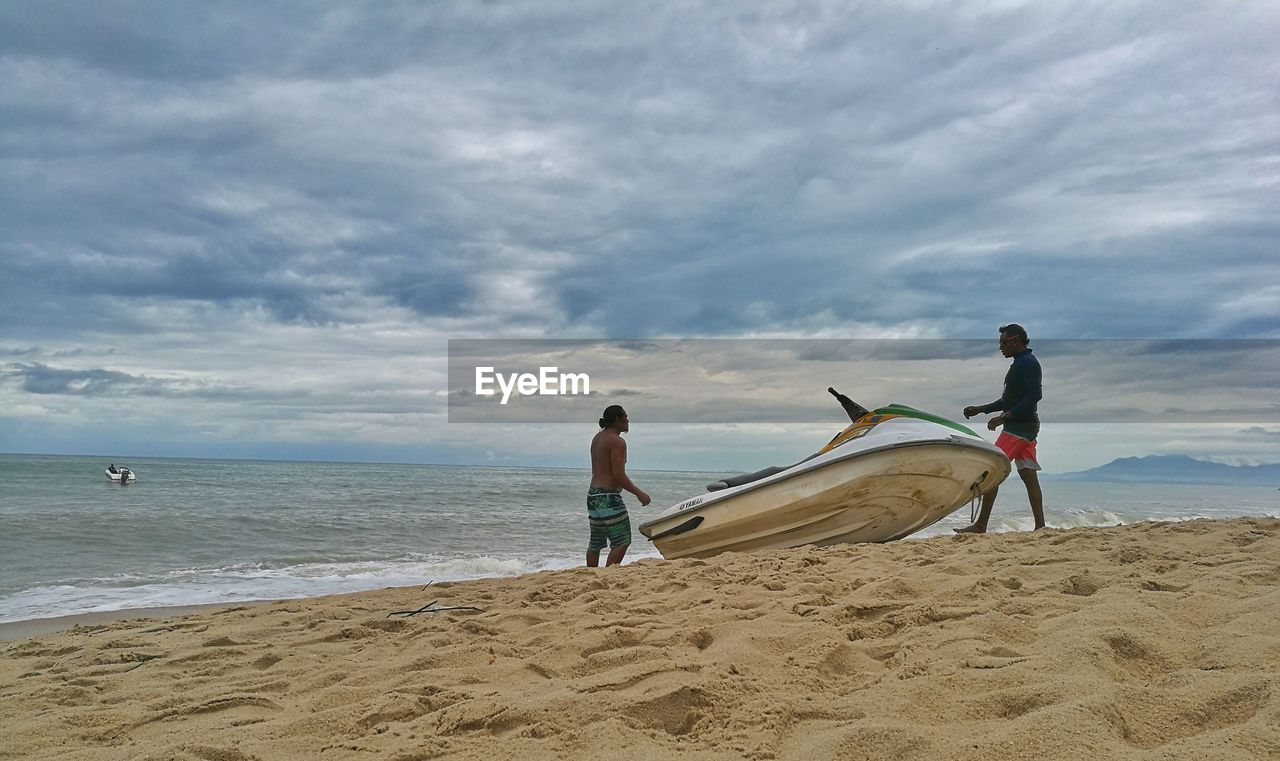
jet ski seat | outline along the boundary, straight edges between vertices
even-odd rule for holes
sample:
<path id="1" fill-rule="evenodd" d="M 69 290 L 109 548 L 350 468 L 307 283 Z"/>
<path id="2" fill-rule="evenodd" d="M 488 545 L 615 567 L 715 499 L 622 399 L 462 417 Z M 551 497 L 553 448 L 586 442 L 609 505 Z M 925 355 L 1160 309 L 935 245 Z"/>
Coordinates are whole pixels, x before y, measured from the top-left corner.
<path id="1" fill-rule="evenodd" d="M 755 472 L 733 476 L 728 476 L 718 481 L 707 485 L 707 491 L 712 492 L 753 482 L 786 470 L 789 466 L 771 466 Z"/>
<path id="2" fill-rule="evenodd" d="M 820 452 L 810 455 L 797 463 L 786 466 L 771 466 L 755 472 L 733 476 L 728 476 L 721 480 L 707 485 L 707 492 L 713 492 L 753 482 L 776 474 L 794 467 L 818 456 Z"/>

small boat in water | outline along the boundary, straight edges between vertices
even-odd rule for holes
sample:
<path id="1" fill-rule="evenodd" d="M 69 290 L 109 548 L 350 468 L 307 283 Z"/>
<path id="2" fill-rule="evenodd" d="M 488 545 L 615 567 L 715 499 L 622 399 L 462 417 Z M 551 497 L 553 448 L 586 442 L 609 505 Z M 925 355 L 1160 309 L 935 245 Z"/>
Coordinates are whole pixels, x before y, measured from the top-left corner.
<path id="1" fill-rule="evenodd" d="M 709 485 L 707 493 L 681 501 L 638 528 L 666 558 L 706 557 L 725 552 L 858 542 L 884 542 L 903 538 L 938 521 L 1002 482 L 1012 470 L 1005 454 L 964 425 L 897 403 L 870 412 L 830 388 L 854 421 L 816 453 L 797 464 L 731 477 Z"/>
<path id="2" fill-rule="evenodd" d="M 137 475 L 127 467 L 121 467 L 117 468 L 113 463 L 105 471 L 106 476 L 113 482 L 124 484 L 133 482 L 137 480 Z"/>

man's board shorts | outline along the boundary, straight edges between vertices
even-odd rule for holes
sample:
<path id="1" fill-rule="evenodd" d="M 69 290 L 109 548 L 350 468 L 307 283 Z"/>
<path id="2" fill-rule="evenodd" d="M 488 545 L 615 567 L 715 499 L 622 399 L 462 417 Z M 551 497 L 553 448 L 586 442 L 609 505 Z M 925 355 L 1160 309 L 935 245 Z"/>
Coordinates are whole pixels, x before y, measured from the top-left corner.
<path id="1" fill-rule="evenodd" d="M 588 552 L 597 552 L 608 545 L 614 548 L 630 545 L 631 540 L 631 530 L 629 516 L 620 491 L 607 489 L 600 487 L 589 487 L 587 502 L 590 532 Z"/>
<path id="2" fill-rule="evenodd" d="M 1042 469 L 1037 459 L 1036 441 L 1026 439 L 1020 436 L 1006 432 L 1001 432 L 995 443 L 998 448 L 1002 450 L 1012 462 L 1016 470 L 1022 470 L 1026 469 L 1038 471 Z"/>

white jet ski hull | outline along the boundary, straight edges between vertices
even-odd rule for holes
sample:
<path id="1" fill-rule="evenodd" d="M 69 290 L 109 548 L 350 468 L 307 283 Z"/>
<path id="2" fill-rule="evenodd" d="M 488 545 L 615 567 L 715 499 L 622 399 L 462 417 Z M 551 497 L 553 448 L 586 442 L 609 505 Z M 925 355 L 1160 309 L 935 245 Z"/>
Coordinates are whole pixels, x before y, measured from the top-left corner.
<path id="1" fill-rule="evenodd" d="M 1003 453 L 983 439 L 921 420 L 899 418 L 881 423 L 875 431 L 767 478 L 685 500 L 639 527 L 665 558 L 704 557 L 730 551 L 745 551 L 854 542 L 885 542 L 905 537 L 944 518 L 1008 477 L 1012 467 Z"/>

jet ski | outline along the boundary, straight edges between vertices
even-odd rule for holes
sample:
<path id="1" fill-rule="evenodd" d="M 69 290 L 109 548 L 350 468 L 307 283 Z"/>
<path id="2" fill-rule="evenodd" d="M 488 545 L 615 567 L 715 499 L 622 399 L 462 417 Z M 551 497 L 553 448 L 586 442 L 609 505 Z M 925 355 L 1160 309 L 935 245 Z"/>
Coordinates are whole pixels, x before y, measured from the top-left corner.
<path id="1" fill-rule="evenodd" d="M 127 467 L 116 468 L 116 466 L 112 465 L 105 470 L 106 477 L 113 482 L 124 484 L 133 482 L 137 480 L 137 475 Z"/>
<path id="2" fill-rule="evenodd" d="M 885 542 L 903 538 L 940 520 L 1002 482 L 1011 472 L 1011 463 L 1002 452 L 965 425 L 898 403 L 869 411 L 830 388 L 853 421 L 820 450 L 796 464 L 726 478 L 709 485 L 707 493 L 685 499 L 638 527 L 665 558 L 706 557 L 725 552 L 864 542 Z"/>

